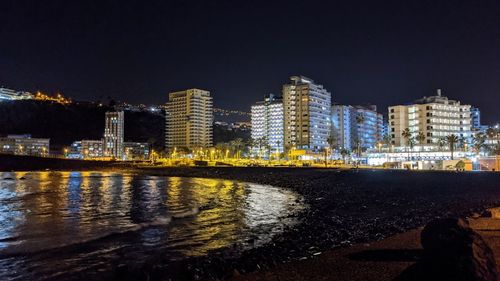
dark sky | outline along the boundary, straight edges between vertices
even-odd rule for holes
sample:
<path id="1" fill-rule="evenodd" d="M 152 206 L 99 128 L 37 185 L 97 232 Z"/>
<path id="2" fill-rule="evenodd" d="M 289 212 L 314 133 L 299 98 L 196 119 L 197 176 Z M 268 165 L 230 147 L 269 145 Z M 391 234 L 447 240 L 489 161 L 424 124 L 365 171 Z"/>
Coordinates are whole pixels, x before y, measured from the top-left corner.
<path id="1" fill-rule="evenodd" d="M 442 88 L 445 95 L 480 107 L 485 122 L 500 122 L 500 101 L 500 1 L 493 0 L 449 1 L 432 0 L 364 1 L 177 1 L 81 0 L 50 1 L 0 0 L 0 85 L 21 90 L 61 91 L 74 99 L 92 100 L 104 95 L 135 103 L 164 103 L 169 91 L 195 87 L 211 90 L 216 107 L 248 110 L 251 104 L 270 92 L 278 93 L 290 75 L 303 74 L 322 84 L 331 91 L 335 102 L 350 104 L 374 103 L 385 113 L 388 104 L 404 103 L 426 95 L 432 95 L 436 88 Z"/>

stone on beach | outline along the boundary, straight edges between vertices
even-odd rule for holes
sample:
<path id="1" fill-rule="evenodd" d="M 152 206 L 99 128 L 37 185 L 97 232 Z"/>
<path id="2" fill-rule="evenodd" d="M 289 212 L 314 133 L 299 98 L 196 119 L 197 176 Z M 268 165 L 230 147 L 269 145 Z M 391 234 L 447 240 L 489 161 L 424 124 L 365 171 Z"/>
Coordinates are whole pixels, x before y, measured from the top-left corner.
<path id="1" fill-rule="evenodd" d="M 496 263 L 493 252 L 482 237 L 468 226 L 470 225 L 464 220 L 456 218 L 434 219 L 426 225 L 421 234 L 421 242 L 424 249 L 424 257 L 422 264 L 428 273 L 432 274 L 432 280 L 446 280 L 467 281 L 471 280 L 480 281 L 497 281 Z"/>

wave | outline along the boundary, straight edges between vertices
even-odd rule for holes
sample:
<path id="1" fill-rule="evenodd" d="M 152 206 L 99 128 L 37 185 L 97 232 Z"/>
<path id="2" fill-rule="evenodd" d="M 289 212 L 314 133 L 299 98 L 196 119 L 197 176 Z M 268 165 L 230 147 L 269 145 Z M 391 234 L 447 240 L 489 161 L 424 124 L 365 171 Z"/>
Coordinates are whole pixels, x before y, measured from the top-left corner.
<path id="1" fill-rule="evenodd" d="M 139 223 L 128 227 L 124 229 L 112 231 L 101 235 L 98 235 L 84 239 L 78 240 L 70 243 L 59 245 L 54 247 L 40 248 L 32 250 L 19 249 L 20 247 L 15 248 L 11 249 L 0 250 L 0 259 L 4 259 L 13 257 L 34 255 L 48 251 L 60 251 L 69 250 L 73 248 L 80 247 L 92 243 L 96 243 L 104 241 L 125 235 L 134 233 L 141 230 L 153 227 L 158 227 L 165 226 L 169 225 L 173 218 L 169 216 L 159 217 L 151 221 L 147 222 Z M 5 242 L 12 242 L 17 239 L 13 237 L 11 238 L 3 238 L 2 240 Z M 27 246 L 29 248 L 33 248 L 28 246 Z"/>

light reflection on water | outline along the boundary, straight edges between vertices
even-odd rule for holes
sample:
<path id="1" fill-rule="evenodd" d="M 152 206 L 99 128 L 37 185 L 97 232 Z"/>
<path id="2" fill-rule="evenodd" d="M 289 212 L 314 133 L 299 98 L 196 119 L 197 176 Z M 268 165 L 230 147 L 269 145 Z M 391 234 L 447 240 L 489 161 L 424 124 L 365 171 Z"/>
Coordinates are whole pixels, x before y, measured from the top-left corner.
<path id="1" fill-rule="evenodd" d="M 152 256 L 166 256 L 173 260 L 191 256 L 205 255 L 209 251 L 237 245 L 241 250 L 262 245 L 286 227 L 296 224 L 295 216 L 303 207 L 300 198 L 293 192 L 269 186 L 215 179 L 185 178 L 94 172 L 38 172 L 34 173 L 0 173 L 0 280 L 53 279 L 71 279 L 75 271 L 90 272 L 105 272 L 118 263 L 141 264 Z"/>

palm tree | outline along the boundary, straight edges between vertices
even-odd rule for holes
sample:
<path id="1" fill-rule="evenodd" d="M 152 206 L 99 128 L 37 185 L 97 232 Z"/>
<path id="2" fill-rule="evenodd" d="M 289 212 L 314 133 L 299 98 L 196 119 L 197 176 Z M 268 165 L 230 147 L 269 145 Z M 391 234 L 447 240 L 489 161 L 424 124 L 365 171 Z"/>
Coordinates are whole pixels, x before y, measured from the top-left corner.
<path id="1" fill-rule="evenodd" d="M 421 146 L 423 147 L 424 143 L 426 139 L 426 137 L 424 133 L 423 132 L 419 132 L 417 136 L 416 135 L 416 139 Z M 419 159 L 420 157 L 420 149 L 419 151 Z"/>
<path id="2" fill-rule="evenodd" d="M 345 165 L 346 163 L 346 157 L 350 155 L 350 151 L 344 148 L 342 148 L 340 152 L 341 155 L 343 159 L 344 163 Z"/>
<path id="3" fill-rule="evenodd" d="M 362 139 L 359 135 L 358 137 L 355 141 L 357 150 L 358 157 L 362 156 L 361 155 Z M 356 121 L 358 129 L 359 132 L 359 127 L 365 122 L 365 118 L 363 114 L 358 114 L 356 117 Z"/>
<path id="4" fill-rule="evenodd" d="M 411 144 L 412 137 L 412 133 L 410 132 L 409 128 L 405 128 L 402 133 L 402 137 L 405 138 L 407 145 L 408 148 L 410 148 Z M 410 150 L 406 150 L 408 151 L 408 160 L 410 157 Z"/>
<path id="5" fill-rule="evenodd" d="M 441 150 L 446 146 L 447 142 L 446 138 L 442 138 L 444 137 L 440 138 L 439 138 L 437 143 L 440 150 Z"/>
<path id="6" fill-rule="evenodd" d="M 330 133 L 329 137 L 328 135 L 327 141 L 330 151 L 330 159 L 333 152 L 333 147 L 336 142 L 335 138 L 333 134 L 334 133 Z"/>
<path id="7" fill-rule="evenodd" d="M 454 158 L 454 155 L 453 155 L 456 144 L 458 141 L 459 140 L 457 136 L 453 134 L 452 134 L 446 137 L 447 144 L 448 143 L 451 154 L 451 160 L 455 159 Z"/>
<path id="8" fill-rule="evenodd" d="M 237 138 L 230 142 L 232 148 L 236 153 L 236 157 L 239 161 L 240 155 L 240 153 L 243 147 L 244 143 L 242 138 Z"/>
<path id="9" fill-rule="evenodd" d="M 481 151 L 481 150 L 485 145 L 486 139 L 486 135 L 482 133 L 476 133 L 472 138 L 472 144 L 475 151 L 479 154 Z"/>

